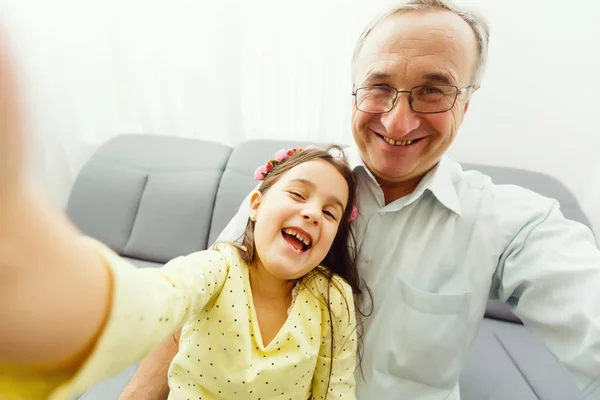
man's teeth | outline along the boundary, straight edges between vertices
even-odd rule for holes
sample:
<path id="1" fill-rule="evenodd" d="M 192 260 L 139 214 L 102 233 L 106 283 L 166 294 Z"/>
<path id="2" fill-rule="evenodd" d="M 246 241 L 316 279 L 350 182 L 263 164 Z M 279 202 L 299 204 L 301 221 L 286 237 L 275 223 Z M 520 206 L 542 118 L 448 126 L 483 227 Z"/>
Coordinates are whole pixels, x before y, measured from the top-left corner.
<path id="1" fill-rule="evenodd" d="M 387 138 L 382 136 L 385 142 L 391 145 L 396 146 L 404 146 L 409 145 L 413 142 L 412 140 L 406 141 L 396 141 L 392 139 Z"/>
<path id="2" fill-rule="evenodd" d="M 295 237 L 302 242 L 305 246 L 309 247 L 311 243 L 311 239 L 302 234 L 292 229 L 288 228 L 282 230 L 287 234 Z"/>

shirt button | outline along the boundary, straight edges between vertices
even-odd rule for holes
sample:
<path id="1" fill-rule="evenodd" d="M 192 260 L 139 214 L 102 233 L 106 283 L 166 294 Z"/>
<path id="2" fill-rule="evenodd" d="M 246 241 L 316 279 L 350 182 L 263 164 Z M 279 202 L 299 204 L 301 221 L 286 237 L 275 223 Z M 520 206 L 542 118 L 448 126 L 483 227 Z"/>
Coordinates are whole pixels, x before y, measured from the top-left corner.
<path id="1" fill-rule="evenodd" d="M 370 263 L 371 261 L 371 257 L 369 256 L 364 256 L 364 260 L 366 263 Z"/>

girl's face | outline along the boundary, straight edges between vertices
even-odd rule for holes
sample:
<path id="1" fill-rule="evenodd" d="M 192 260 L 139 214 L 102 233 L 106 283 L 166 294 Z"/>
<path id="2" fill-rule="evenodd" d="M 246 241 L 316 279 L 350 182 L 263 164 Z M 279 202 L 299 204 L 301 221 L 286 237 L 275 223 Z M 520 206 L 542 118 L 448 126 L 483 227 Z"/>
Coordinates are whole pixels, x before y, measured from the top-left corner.
<path id="1" fill-rule="evenodd" d="M 273 277 L 284 280 L 292 280 L 302 277 L 322 262 L 331 247 L 347 205 L 349 194 L 348 186 L 343 176 L 328 162 L 318 159 L 299 164 L 287 172 L 263 195 L 257 192 L 251 197 L 250 217 L 256 221 L 254 232 L 255 247 L 259 266 L 264 268 Z"/>

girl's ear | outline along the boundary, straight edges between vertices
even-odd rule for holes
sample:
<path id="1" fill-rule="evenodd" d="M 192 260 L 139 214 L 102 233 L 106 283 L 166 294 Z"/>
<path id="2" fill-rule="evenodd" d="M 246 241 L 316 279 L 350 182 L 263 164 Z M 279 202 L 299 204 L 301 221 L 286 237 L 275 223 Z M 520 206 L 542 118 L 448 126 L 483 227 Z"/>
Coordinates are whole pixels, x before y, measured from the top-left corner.
<path id="1" fill-rule="evenodd" d="M 256 221 L 256 219 L 258 212 L 259 207 L 263 196 L 262 195 L 259 191 L 255 191 L 251 194 L 250 199 L 250 209 L 249 216 L 252 221 Z"/>

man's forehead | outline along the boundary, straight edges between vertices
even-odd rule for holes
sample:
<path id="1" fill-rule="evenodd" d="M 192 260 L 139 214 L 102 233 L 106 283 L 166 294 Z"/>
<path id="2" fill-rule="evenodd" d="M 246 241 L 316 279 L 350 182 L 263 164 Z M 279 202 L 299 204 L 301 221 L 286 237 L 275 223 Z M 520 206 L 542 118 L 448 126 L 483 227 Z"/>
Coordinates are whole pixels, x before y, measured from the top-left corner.
<path id="1" fill-rule="evenodd" d="M 384 83 L 394 83 L 399 78 L 409 83 L 418 84 L 426 83 L 433 84 L 448 84 L 455 85 L 462 83 L 459 74 L 462 72 L 450 60 L 442 61 L 438 58 L 434 59 L 429 62 L 424 56 L 415 60 L 406 59 L 381 61 L 370 63 L 364 72 L 360 72 L 359 77 L 360 84 L 369 86 Z"/>
<path id="2" fill-rule="evenodd" d="M 356 61 L 356 79 L 361 81 L 374 74 L 385 74 L 406 75 L 413 79 L 425 80 L 425 76 L 446 75 L 456 81 L 469 77 L 473 69 L 477 52 L 475 37 L 469 25 L 454 13 L 435 10 L 405 12 L 390 16 L 381 22 L 366 39 Z"/>

